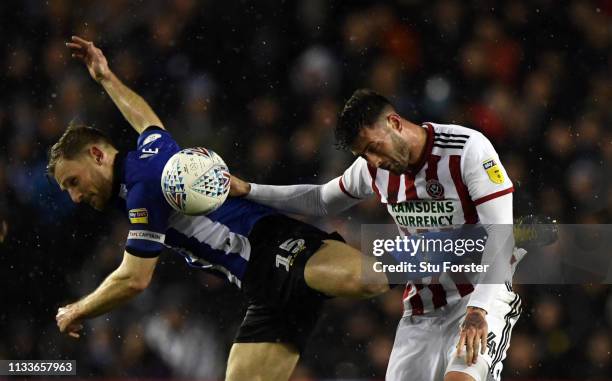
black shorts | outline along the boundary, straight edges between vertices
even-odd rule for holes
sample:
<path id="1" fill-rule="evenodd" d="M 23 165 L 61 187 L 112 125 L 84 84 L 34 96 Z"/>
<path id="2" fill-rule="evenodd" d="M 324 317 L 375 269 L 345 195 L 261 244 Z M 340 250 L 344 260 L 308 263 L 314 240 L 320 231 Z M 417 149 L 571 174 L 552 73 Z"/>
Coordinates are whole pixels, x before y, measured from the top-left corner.
<path id="1" fill-rule="evenodd" d="M 268 342 L 291 343 L 301 352 L 317 323 L 323 303 L 328 297 L 308 287 L 304 278 L 304 270 L 307 261 L 321 246 L 326 239 L 344 241 L 338 233 L 326 233 L 313 226 L 282 215 L 271 215 L 263 218 L 257 222 L 249 236 L 251 247 L 251 257 L 243 283 L 243 290 L 248 297 L 249 305 L 244 319 L 235 338 L 235 342 L 242 343 Z"/>

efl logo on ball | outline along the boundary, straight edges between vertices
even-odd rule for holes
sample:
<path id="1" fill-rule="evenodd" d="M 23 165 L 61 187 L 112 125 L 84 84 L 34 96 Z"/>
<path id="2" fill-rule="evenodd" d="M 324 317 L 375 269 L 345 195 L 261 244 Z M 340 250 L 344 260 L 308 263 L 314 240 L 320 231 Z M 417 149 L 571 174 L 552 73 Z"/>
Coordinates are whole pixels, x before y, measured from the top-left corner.
<path id="1" fill-rule="evenodd" d="M 220 156 L 214 152 L 205 148 L 197 147 L 182 150 L 171 157 L 166 164 L 162 172 L 161 181 L 162 193 L 169 204 L 176 210 L 185 214 L 192 215 L 208 214 L 221 206 L 227 197 L 230 187 L 230 177 L 228 168 Z"/>

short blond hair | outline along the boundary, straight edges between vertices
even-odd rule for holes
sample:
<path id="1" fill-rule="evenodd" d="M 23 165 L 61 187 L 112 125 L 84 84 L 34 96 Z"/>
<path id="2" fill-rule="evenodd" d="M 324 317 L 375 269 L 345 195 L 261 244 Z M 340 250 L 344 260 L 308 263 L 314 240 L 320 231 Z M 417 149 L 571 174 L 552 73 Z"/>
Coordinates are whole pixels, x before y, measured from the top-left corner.
<path id="1" fill-rule="evenodd" d="M 100 143 L 107 145 L 113 146 L 109 138 L 99 129 L 89 126 L 80 124 L 70 123 L 68 127 L 58 141 L 49 149 L 48 156 L 47 174 L 53 177 L 57 163 L 61 159 L 73 159 L 83 152 L 87 145 L 91 144 Z"/>

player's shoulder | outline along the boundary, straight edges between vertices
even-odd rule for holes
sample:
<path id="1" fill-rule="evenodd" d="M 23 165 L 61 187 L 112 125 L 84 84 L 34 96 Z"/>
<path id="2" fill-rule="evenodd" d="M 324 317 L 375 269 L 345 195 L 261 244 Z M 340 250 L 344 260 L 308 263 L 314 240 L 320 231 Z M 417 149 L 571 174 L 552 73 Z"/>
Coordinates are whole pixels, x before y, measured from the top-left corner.
<path id="1" fill-rule="evenodd" d="M 463 155 L 467 147 L 480 144 L 484 136 L 480 132 L 470 128 L 454 124 L 441 124 L 428 122 L 423 125 L 430 127 L 433 131 L 433 143 L 432 154 L 440 156 L 455 155 Z"/>
<path id="2" fill-rule="evenodd" d="M 355 159 L 347 169 L 345 170 L 344 174 L 345 178 L 347 176 L 351 177 L 356 176 L 361 176 L 362 173 L 368 171 L 368 164 L 366 160 L 362 157 L 360 156 L 355 158 Z"/>
<path id="3" fill-rule="evenodd" d="M 443 124 L 427 122 L 425 125 L 429 125 L 433 128 L 434 132 L 435 138 L 441 139 L 446 138 L 455 138 L 455 140 L 464 140 L 466 141 L 473 137 L 480 138 L 485 136 L 482 133 L 474 129 L 459 125 L 455 124 Z"/>
<path id="4" fill-rule="evenodd" d="M 161 177 L 161 173 L 166 163 L 174 154 L 180 150 L 178 143 L 174 140 L 169 132 L 158 127 L 149 127 L 139 136 L 137 144 L 137 149 L 127 154 L 125 172 L 126 182 L 129 190 L 130 185 L 140 182 L 150 182 L 158 185 Z"/>
<path id="5" fill-rule="evenodd" d="M 160 149 L 169 148 L 173 145 L 177 145 L 171 134 L 166 130 L 156 126 L 150 126 L 141 133 L 137 141 L 137 150 L 148 149 Z"/>
<path id="6" fill-rule="evenodd" d="M 359 168 L 367 167 L 367 162 L 364 157 L 359 156 L 355 158 L 355 159 L 351 165 L 352 166 Z"/>

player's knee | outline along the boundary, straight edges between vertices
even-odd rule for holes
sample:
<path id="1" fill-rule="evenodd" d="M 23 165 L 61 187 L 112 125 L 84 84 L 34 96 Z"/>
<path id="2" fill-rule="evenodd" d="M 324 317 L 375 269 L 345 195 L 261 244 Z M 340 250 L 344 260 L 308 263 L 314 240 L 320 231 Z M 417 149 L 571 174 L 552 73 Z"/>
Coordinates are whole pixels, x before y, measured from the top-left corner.
<path id="1" fill-rule="evenodd" d="M 363 283 L 362 281 L 361 286 L 361 293 L 363 297 L 373 297 L 381 294 L 384 293 L 389 290 L 389 286 L 385 283 Z"/>
<path id="2" fill-rule="evenodd" d="M 304 270 L 304 278 L 308 286 L 329 296 L 334 296 L 360 298 L 372 297 L 383 293 L 389 289 L 386 281 L 373 280 L 366 277 L 363 272 L 363 266 L 360 253 L 344 244 L 334 242 L 324 249 L 320 250 L 308 261 Z M 342 250 L 337 249 L 338 244 Z"/>
<path id="3" fill-rule="evenodd" d="M 346 293 L 352 296 L 365 298 L 372 297 L 379 295 L 389 290 L 389 286 L 385 283 L 377 283 L 365 280 L 360 274 L 347 274 L 345 284 L 347 287 Z"/>
<path id="4" fill-rule="evenodd" d="M 389 290 L 389 286 L 386 277 L 383 279 L 373 278 L 364 273 L 362 264 L 352 266 L 346 268 L 344 276 L 344 283 L 347 287 L 347 293 L 351 296 L 365 298 L 377 296 Z M 349 268 L 353 270 L 348 270 Z"/>

